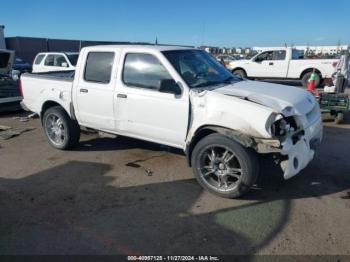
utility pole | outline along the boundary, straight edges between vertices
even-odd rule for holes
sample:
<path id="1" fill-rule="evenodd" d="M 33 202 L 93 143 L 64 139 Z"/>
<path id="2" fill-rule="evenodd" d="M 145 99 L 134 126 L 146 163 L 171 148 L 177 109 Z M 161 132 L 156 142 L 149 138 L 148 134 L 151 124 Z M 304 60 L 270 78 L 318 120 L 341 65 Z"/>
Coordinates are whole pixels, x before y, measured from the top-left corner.
<path id="1" fill-rule="evenodd" d="M 0 25 L 0 49 L 6 49 L 6 46 L 4 32 L 5 27 L 4 25 Z"/>

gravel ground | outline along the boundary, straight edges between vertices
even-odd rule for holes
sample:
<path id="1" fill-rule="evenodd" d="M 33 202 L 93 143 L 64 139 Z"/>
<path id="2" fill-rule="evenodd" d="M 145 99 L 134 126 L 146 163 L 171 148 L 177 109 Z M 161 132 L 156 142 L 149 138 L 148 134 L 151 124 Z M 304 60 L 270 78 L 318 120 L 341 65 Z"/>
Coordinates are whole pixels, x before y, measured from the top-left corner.
<path id="1" fill-rule="evenodd" d="M 0 125 L 15 127 L 35 126 L 35 129 L 8 140 L 0 140 L 0 254 L 292 254 L 350 254 L 350 162 L 348 158 L 350 139 L 350 120 L 348 115 L 345 123 L 337 126 L 330 122 L 325 124 L 324 140 L 319 153 L 312 163 L 297 176 L 287 181 L 281 179 L 279 171 L 264 162 L 262 176 L 257 187 L 248 195 L 241 199 L 231 200 L 219 198 L 206 192 L 196 183 L 181 151 L 159 145 L 121 137 L 115 138 L 102 138 L 95 134 L 83 134 L 79 147 L 72 151 L 57 151 L 47 143 L 38 119 L 30 119 L 27 123 L 12 118 L 22 113 L 0 115 Z"/>

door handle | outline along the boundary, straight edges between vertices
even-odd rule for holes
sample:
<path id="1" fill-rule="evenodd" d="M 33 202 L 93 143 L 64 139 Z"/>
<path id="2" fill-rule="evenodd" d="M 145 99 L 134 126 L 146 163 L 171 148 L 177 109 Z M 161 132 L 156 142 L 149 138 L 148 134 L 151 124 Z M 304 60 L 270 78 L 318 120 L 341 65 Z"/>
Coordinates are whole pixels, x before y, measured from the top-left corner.
<path id="1" fill-rule="evenodd" d="M 88 93 L 88 89 L 80 89 L 80 92 L 83 93 Z"/>
<path id="2" fill-rule="evenodd" d="M 274 65 L 274 63 L 272 62 L 270 62 L 269 65 Z"/>
<path id="3" fill-rule="evenodd" d="M 127 98 L 127 95 L 125 94 L 118 94 L 117 97 L 120 98 Z"/>

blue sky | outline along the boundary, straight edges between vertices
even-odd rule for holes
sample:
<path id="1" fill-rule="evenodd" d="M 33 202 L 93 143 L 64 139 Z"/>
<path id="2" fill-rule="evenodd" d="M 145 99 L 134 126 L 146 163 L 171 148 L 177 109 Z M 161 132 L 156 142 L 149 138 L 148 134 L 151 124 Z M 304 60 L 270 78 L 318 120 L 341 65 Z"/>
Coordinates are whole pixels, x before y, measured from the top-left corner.
<path id="1" fill-rule="evenodd" d="M 92 40 L 131 41 L 140 41 L 153 42 L 157 36 L 159 43 L 198 45 L 233 46 L 262 46 L 290 44 L 315 44 L 320 45 L 337 44 L 339 40 L 343 44 L 350 44 L 350 1 L 344 0 L 323 1 L 319 0 L 268 0 L 264 1 L 254 0 L 247 1 L 221 0 L 171 0 L 72 0 L 42 0 L 30 1 L 13 0 L 1 2 L 0 24 L 6 25 L 5 36 L 28 36 L 54 38 Z"/>

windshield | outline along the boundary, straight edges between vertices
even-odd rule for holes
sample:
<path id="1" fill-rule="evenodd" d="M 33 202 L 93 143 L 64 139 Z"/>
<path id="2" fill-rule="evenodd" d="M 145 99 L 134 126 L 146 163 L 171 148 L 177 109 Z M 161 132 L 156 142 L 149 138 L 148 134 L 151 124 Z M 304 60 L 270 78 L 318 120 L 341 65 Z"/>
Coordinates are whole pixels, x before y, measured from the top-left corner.
<path id="1" fill-rule="evenodd" d="M 217 85 L 222 84 L 230 83 L 234 81 L 239 81 L 243 79 L 234 76 L 214 58 L 206 52 L 201 50 L 173 50 L 171 51 L 163 51 L 163 53 L 170 62 L 188 85 L 191 88 L 204 87 Z"/>
<path id="2" fill-rule="evenodd" d="M 71 65 L 76 66 L 78 58 L 79 55 L 77 54 L 66 54 L 66 55 L 69 60 L 71 64 Z"/>

